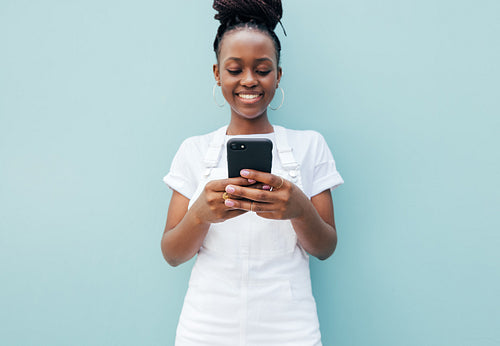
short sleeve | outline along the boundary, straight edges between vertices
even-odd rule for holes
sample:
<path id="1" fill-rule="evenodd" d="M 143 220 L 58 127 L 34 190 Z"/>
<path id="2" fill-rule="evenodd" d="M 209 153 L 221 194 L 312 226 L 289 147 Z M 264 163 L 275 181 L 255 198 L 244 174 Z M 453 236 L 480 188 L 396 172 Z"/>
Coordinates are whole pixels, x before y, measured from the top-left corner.
<path id="1" fill-rule="evenodd" d="M 186 139 L 180 146 L 171 164 L 170 170 L 166 176 L 164 176 L 163 180 L 166 185 L 172 189 L 180 193 L 189 199 L 191 199 L 195 191 L 196 187 L 195 175 L 188 159 L 193 155 L 189 139 Z"/>
<path id="2" fill-rule="evenodd" d="M 322 135 L 318 133 L 318 136 L 316 144 L 315 157 L 315 163 L 313 175 L 313 182 L 311 192 L 311 196 L 317 195 L 323 191 L 328 189 L 332 190 L 344 183 L 343 179 L 337 170 L 334 158 L 325 140 Z"/>

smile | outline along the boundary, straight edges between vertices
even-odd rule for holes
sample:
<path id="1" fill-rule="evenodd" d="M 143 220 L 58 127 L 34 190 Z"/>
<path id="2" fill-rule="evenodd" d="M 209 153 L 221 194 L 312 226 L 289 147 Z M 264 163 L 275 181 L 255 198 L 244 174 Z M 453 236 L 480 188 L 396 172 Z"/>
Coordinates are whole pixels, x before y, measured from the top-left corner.
<path id="1" fill-rule="evenodd" d="M 243 102 L 249 104 L 254 103 L 258 101 L 262 98 L 263 95 L 262 94 L 252 93 L 237 93 L 236 96 Z"/>

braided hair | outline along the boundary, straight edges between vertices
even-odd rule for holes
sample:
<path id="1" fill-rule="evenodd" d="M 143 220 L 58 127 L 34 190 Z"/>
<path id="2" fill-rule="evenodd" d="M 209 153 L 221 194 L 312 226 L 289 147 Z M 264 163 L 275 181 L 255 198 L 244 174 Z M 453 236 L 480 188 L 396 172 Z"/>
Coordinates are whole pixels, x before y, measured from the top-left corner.
<path id="1" fill-rule="evenodd" d="M 213 7 L 218 13 L 213 17 L 221 22 L 217 32 L 213 47 L 218 61 L 221 41 L 225 33 L 236 29 L 251 28 L 256 29 L 270 36 L 274 44 L 276 52 L 278 66 L 280 61 L 281 44 L 274 30 L 279 22 L 282 27 L 281 21 L 282 15 L 282 7 L 281 0 L 214 0 Z M 284 35 L 286 34 L 283 27 Z"/>

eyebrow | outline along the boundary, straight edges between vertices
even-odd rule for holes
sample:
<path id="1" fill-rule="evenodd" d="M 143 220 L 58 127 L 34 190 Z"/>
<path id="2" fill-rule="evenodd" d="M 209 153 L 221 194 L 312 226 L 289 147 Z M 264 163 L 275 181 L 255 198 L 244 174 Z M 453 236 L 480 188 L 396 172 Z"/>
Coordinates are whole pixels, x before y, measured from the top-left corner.
<path id="1" fill-rule="evenodd" d="M 272 63 L 273 62 L 272 59 L 268 58 L 259 58 L 255 60 L 258 62 L 268 61 Z M 226 58 L 224 62 L 228 61 L 229 60 L 234 60 L 239 62 L 243 60 L 241 58 L 233 57 L 228 57 L 230 58 Z"/>

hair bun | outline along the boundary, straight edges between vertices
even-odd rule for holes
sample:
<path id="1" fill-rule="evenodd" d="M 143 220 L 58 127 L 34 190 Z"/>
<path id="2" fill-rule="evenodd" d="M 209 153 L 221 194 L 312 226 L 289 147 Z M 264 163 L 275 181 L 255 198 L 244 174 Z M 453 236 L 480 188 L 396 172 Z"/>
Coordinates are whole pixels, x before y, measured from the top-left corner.
<path id="1" fill-rule="evenodd" d="M 282 8 L 281 0 L 214 0 L 213 7 L 218 13 L 214 16 L 216 20 L 219 20 L 222 26 L 227 25 L 232 25 L 240 23 L 252 22 L 265 24 L 270 30 L 274 30 L 281 19 L 283 11 Z"/>

